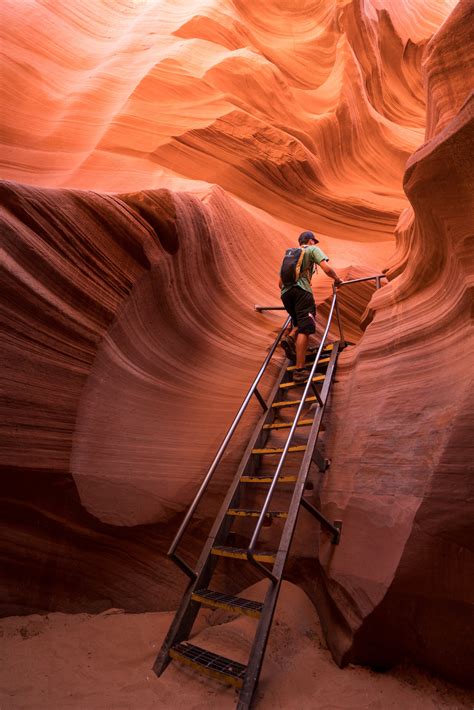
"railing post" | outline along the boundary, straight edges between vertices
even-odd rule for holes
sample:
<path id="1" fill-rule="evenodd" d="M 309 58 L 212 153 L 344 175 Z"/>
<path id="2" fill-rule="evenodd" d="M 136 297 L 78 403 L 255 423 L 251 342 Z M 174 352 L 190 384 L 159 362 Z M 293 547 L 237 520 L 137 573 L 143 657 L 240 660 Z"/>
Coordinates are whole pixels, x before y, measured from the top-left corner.
<path id="1" fill-rule="evenodd" d="M 335 299 L 335 304 L 336 316 L 340 335 L 341 349 L 345 347 L 346 343 L 344 337 L 343 329 L 342 324 L 342 319 L 341 319 L 339 306 L 337 298 L 337 286 L 333 284 L 333 291 Z"/>

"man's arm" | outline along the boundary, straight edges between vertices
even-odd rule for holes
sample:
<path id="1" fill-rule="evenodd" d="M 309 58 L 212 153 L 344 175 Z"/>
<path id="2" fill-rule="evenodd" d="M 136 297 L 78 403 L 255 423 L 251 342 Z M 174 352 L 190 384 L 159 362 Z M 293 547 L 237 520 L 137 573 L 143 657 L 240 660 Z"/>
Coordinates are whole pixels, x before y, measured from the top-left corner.
<path id="1" fill-rule="evenodd" d="M 320 262 L 320 266 L 327 276 L 333 279 L 335 283 L 335 285 L 338 285 L 342 283 L 342 281 L 338 276 L 336 272 L 329 265 L 327 260 L 325 260 Z"/>

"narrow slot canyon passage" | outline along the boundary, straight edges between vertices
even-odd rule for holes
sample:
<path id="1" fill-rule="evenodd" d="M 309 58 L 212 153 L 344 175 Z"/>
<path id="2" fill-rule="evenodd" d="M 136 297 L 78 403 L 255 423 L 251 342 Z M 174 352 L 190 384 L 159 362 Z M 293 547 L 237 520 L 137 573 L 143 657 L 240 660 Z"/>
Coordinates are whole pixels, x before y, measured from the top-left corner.
<path id="1" fill-rule="evenodd" d="M 1 589 L 2 707 L 39 709 L 172 708 L 236 708 L 237 692 L 171 664 L 159 679 L 151 669 L 188 584 L 185 576 L 166 554 L 244 398 L 283 325 L 285 310 L 258 311 L 254 306 L 281 306 L 279 276 L 283 256 L 304 230 L 313 230 L 331 266 L 344 282 L 383 274 L 382 282 L 362 281 L 337 289 L 345 347 L 338 354 L 317 443 L 329 466 L 322 474 L 313 461 L 303 497 L 329 519 L 343 522 L 338 546 L 306 509 L 299 513 L 253 707 L 312 708 L 472 708 L 473 530 L 473 176 L 473 4 L 468 0 L 272 0 L 263 4 L 249 0 L 110 0 L 35 1 L 6 4 L 3 11 L 0 205 L 1 291 Z M 263 410 L 254 396 L 178 549 L 186 564 L 197 564 Z M 252 642 L 254 618 L 203 605 L 189 641 L 245 665 Z M 213 589 L 261 603 L 269 584 L 255 566 L 219 559 Z M 313 346 L 320 343 L 333 299 L 332 281 L 319 266 L 311 284 L 317 307 Z M 285 352 L 278 346 L 258 390 L 267 402 L 285 364 Z M 262 527 L 259 545 L 276 548 L 287 518 L 273 518 Z M 235 515 L 232 540 L 244 550 L 256 521 Z M 271 431 L 268 446 L 284 446 L 289 425 Z M 242 511 L 263 503 L 251 491 L 242 500 Z M 282 408 L 274 423 L 290 425 L 295 412 Z M 327 343 L 336 344 L 342 336 L 334 319 Z M 297 477 L 304 451 L 284 471 Z M 272 505 L 279 511 L 287 499 L 279 488 Z M 305 445 L 305 427 L 296 430 L 293 445 Z M 317 401 L 303 410 L 307 421 L 319 411 Z"/>

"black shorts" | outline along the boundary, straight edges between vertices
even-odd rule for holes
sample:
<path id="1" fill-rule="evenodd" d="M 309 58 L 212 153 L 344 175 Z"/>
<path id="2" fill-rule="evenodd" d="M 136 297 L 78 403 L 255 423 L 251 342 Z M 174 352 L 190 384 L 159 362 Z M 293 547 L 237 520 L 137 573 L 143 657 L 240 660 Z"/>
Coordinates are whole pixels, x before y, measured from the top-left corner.
<path id="1" fill-rule="evenodd" d="M 299 332 L 309 335 L 315 333 L 315 327 L 316 307 L 313 294 L 297 286 L 293 286 L 290 290 L 286 291 L 281 297 L 283 303 L 292 320 L 293 327 L 298 327 Z"/>

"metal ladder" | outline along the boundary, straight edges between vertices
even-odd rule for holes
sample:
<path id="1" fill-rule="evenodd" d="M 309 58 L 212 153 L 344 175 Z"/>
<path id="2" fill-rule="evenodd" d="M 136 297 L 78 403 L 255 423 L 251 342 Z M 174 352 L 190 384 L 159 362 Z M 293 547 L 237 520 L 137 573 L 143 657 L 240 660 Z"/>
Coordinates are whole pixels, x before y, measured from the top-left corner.
<path id="1" fill-rule="evenodd" d="M 289 317 L 285 322 L 239 410 L 167 554 L 189 577 L 188 585 L 153 668 L 159 677 L 172 659 L 240 689 L 237 709 L 244 710 L 250 708 L 254 692 L 257 685 L 286 562 L 301 506 L 311 513 L 330 534 L 333 545 L 339 544 L 342 525 L 340 521 L 329 521 L 303 496 L 312 461 L 324 472 L 328 464 L 317 449 L 317 441 L 336 366 L 339 351 L 344 345 L 336 289 L 334 290 L 327 323 L 317 354 L 310 358 L 308 379 L 304 384 L 292 382 L 293 367 L 286 358 L 267 401 L 259 394 L 258 385 L 289 323 Z M 194 569 L 189 566 L 175 551 L 242 416 L 253 396 L 257 398 L 263 410 Z M 221 608 L 256 619 L 254 638 L 247 666 L 187 642 L 200 607 Z M 236 565 L 250 564 L 270 581 L 264 600 L 257 602 L 211 589 L 210 583 L 218 561 L 223 557 L 233 559 Z M 262 526 L 276 520 L 285 521 L 276 549 L 262 550 L 258 542 Z M 235 520 L 257 520 L 247 545 L 237 547 L 228 543 Z M 326 343 L 334 313 L 339 323 L 341 339 L 331 344 Z M 275 420 L 283 409 L 296 410 L 291 422 Z M 241 507 L 241 500 L 251 497 L 251 489 L 259 492 L 255 496 L 257 503 L 251 507 Z M 279 501 L 287 499 L 286 505 L 276 509 L 269 508 L 278 486 Z M 269 447 L 269 439 L 287 431 L 286 440 Z M 292 444 L 296 430 L 306 433 L 304 444 Z M 311 418 L 301 418 L 303 408 L 314 404 Z M 276 469 L 267 470 L 266 461 L 277 458 Z M 378 288 L 382 275 L 344 283 L 374 279 Z M 258 501 L 263 490 L 264 501 Z"/>

